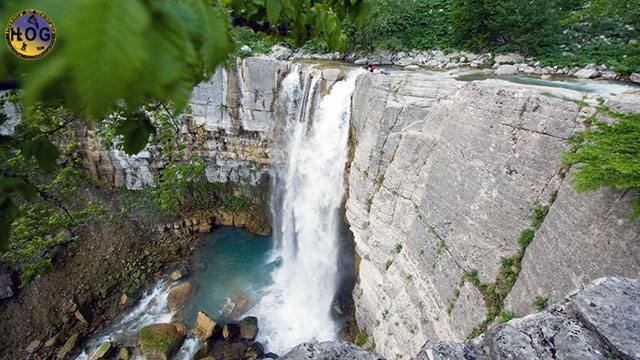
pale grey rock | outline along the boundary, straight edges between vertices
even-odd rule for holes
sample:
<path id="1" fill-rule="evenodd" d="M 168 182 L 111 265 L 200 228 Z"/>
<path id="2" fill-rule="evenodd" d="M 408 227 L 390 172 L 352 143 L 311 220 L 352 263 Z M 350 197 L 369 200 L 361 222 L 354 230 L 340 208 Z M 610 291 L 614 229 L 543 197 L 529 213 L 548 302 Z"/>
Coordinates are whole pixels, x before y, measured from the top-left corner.
<path id="1" fill-rule="evenodd" d="M 396 60 L 394 62 L 395 65 L 402 66 L 406 66 L 410 65 L 415 64 L 417 63 L 415 59 L 411 55 L 404 53 L 400 53 L 396 56 Z"/>
<path id="2" fill-rule="evenodd" d="M 569 292 L 579 290 L 595 279 L 605 276 L 619 276 L 640 278 L 640 219 L 631 220 L 626 216 L 632 209 L 633 193 L 605 189 L 578 194 L 566 180 L 560 188 L 546 218 L 525 254 L 521 272 L 506 302 L 506 308 L 520 316 L 536 311 L 531 302 L 537 296 L 547 297 L 551 303 L 559 301 Z"/>
<path id="3" fill-rule="evenodd" d="M 359 65 L 366 65 L 370 62 L 368 58 L 360 58 L 356 60 L 355 59 L 354 64 Z"/>
<path id="4" fill-rule="evenodd" d="M 601 360 L 614 358 L 623 359 L 640 359 L 640 285 L 640 281 L 621 278 L 604 278 L 596 281 L 579 293 L 569 296 L 546 311 L 519 319 L 512 320 L 505 324 L 493 326 L 484 334 L 473 340 L 459 343 L 427 342 L 415 360 L 510 359 L 570 359 Z"/>
<path id="5" fill-rule="evenodd" d="M 509 75 L 514 75 L 518 73 L 518 67 L 514 65 L 501 65 L 495 70 L 495 74 L 498 75 L 504 76 Z"/>
<path id="6" fill-rule="evenodd" d="M 252 49 L 247 45 L 243 45 L 242 47 L 241 45 L 240 52 L 244 55 L 251 55 L 252 53 Z"/>
<path id="7" fill-rule="evenodd" d="M 14 294 L 14 285 L 10 274 L 4 274 L 0 275 L 0 299 L 4 299 L 12 297 Z"/>
<path id="8" fill-rule="evenodd" d="M 384 360 L 379 355 L 367 352 L 357 347 L 353 344 L 348 342 L 330 342 L 314 343 L 305 343 L 297 346 L 290 351 L 278 358 L 282 360 L 334 360 L 338 359 L 345 360 Z"/>
<path id="9" fill-rule="evenodd" d="M 535 295 L 548 296 L 554 302 L 599 276 L 620 275 L 638 277 L 639 261 L 633 255 L 620 262 L 621 252 L 635 254 L 632 243 L 638 231 L 635 223 L 619 221 L 617 206 L 628 206 L 627 200 L 608 195 L 612 202 L 598 204 L 606 214 L 592 212 L 588 193 L 576 195 L 575 202 L 566 202 L 566 170 L 562 163 L 562 152 L 569 148 L 565 141 L 581 128 L 582 118 L 592 114 L 593 107 L 580 108 L 568 99 L 580 99 L 586 94 L 566 89 L 516 84 L 501 80 L 467 82 L 453 81 L 441 73 L 395 72 L 387 77 L 364 75 L 358 79 L 353 97 L 352 122 L 356 147 L 349 174 L 349 190 L 346 213 L 360 259 L 359 280 L 353 293 L 358 324 L 375 342 L 377 351 L 386 357 L 414 356 L 426 340 L 445 341 L 464 339 L 485 318 L 486 312 L 481 293 L 468 283 L 458 287 L 464 272 L 477 270 L 481 283 L 494 282 L 500 266 L 500 257 L 513 256 L 517 251 L 516 241 L 521 232 L 531 225 L 530 215 L 534 204 L 547 202 L 558 189 L 558 196 L 545 222 L 563 224 L 576 235 L 568 238 L 562 230 L 536 253 L 536 243 L 545 231 L 544 223 L 526 254 L 521 275 L 532 286 L 516 285 L 511 294 L 521 293 L 513 305 L 527 304 L 520 316 L 531 312 L 530 304 Z M 606 219 L 611 214 L 609 221 L 619 225 L 602 230 L 603 236 L 590 237 L 600 222 L 590 225 L 596 218 Z M 536 263 L 546 271 L 535 272 L 528 270 Z M 549 292 L 539 293 L 537 289 L 550 289 L 559 296 L 555 297 Z M 637 104 L 637 94 L 623 100 Z M 577 273 L 584 279 L 574 283 Z M 456 289 L 460 292 L 456 300 L 453 294 Z M 624 267 L 629 269 L 625 272 L 615 272 Z"/>
<path id="10" fill-rule="evenodd" d="M 269 56 L 277 60 L 286 60 L 290 58 L 292 54 L 292 52 L 289 48 L 279 45 L 274 45 L 271 50 L 269 54 Z"/>
<path id="11" fill-rule="evenodd" d="M 608 70 L 601 72 L 601 77 L 608 80 L 616 80 L 618 77 L 619 76 L 617 72 L 609 70 Z"/>
<path id="12" fill-rule="evenodd" d="M 473 286 L 463 287 L 450 317 L 446 310 L 465 270 L 477 269 L 483 282 L 495 279 L 499 264 L 498 258 L 516 253 L 516 238 L 527 225 L 529 212 L 534 203 L 544 197 L 557 180 L 554 175 L 561 166 L 561 153 L 565 146 L 562 141 L 573 133 L 579 109 L 573 103 L 540 95 L 543 90 L 496 80 L 468 83 L 422 73 L 406 73 L 388 77 L 365 76 L 358 80 L 353 99 L 353 126 L 357 145 L 350 172 L 347 215 L 360 257 L 360 280 L 354 292 L 358 325 L 374 338 L 379 353 L 392 358 L 396 354 L 415 355 L 427 339 L 461 339 L 485 318 L 480 292 Z M 402 252 L 395 254 L 395 244 L 402 244 Z M 452 204 L 467 204 L 463 208 Z"/>
<path id="13" fill-rule="evenodd" d="M 575 72 L 574 76 L 578 78 L 587 79 L 594 78 L 600 76 L 600 71 L 596 69 L 592 68 L 585 68 Z"/>
<path id="14" fill-rule="evenodd" d="M 274 132 L 278 125 L 276 101 L 279 83 L 289 70 L 290 64 L 270 57 L 250 57 L 237 60 L 235 66 L 217 69 L 209 80 L 196 86 L 189 104 L 191 113 L 182 117 L 181 142 L 187 145 L 186 156 L 201 156 L 205 162 L 205 174 L 208 181 L 258 184 L 264 180 L 270 161 L 268 151 Z M 165 164 L 159 158 L 159 150 L 152 143 L 142 152 L 133 156 L 127 155 L 121 151 L 104 149 L 94 130 L 85 128 L 81 134 L 84 164 L 92 176 L 107 183 L 132 189 L 140 189 L 147 186 L 155 186 L 155 177 Z"/>
<path id="15" fill-rule="evenodd" d="M 383 51 L 378 54 L 374 57 L 373 58 L 373 63 L 375 63 L 381 65 L 389 65 L 393 64 L 393 61 L 395 57 L 394 54 L 388 51 Z"/>
<path id="16" fill-rule="evenodd" d="M 408 65 L 404 67 L 405 70 L 412 71 L 416 71 L 420 69 L 421 68 L 417 65 Z"/>
<path id="17" fill-rule="evenodd" d="M 640 73 L 632 73 L 629 78 L 632 82 L 636 83 L 640 83 Z"/>
<path id="18" fill-rule="evenodd" d="M 346 75 L 344 71 L 340 69 L 333 68 L 329 68 L 327 69 L 323 69 L 322 72 L 322 77 L 323 79 L 328 81 L 333 82 L 340 80 L 342 80 Z"/>
<path id="19" fill-rule="evenodd" d="M 0 135 L 5 136 L 12 136 L 15 127 L 19 121 L 20 115 L 17 108 L 14 104 L 9 101 L 5 101 L 0 109 L 0 113 L 3 113 L 6 117 L 6 121 L 0 125 Z M 0 91 L 0 99 L 4 98 L 9 91 Z"/>
<path id="20" fill-rule="evenodd" d="M 496 64 L 513 64 L 522 62 L 525 58 L 523 56 L 515 53 L 511 53 L 507 54 L 499 55 L 495 56 L 494 60 Z"/>

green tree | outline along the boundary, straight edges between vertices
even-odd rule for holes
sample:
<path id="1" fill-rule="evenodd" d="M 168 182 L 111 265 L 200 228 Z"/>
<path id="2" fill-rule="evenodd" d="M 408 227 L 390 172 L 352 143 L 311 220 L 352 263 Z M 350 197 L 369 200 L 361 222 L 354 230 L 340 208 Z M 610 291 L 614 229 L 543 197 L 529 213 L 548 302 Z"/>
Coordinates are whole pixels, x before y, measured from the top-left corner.
<path id="1" fill-rule="evenodd" d="M 81 188 L 90 185 L 82 169 L 78 158 L 75 137 L 71 124 L 78 120 L 62 107 L 38 107 L 32 111 L 29 121 L 18 122 L 11 137 L 3 136 L 0 142 L 0 202 L 3 211 L 0 226 L 4 238 L 11 237 L 10 245 L 6 242 L 0 242 L 5 258 L 16 268 L 20 270 L 21 282 L 23 286 L 30 282 L 34 277 L 52 268 L 52 259 L 58 253 L 62 246 L 74 240 L 76 229 L 103 212 L 102 207 L 81 195 Z M 13 103 L 17 100 L 14 94 L 6 93 L 0 97 L 0 109 L 7 102 Z M 43 155 L 42 151 L 54 151 L 49 155 Z M 43 162 L 48 165 L 39 167 L 37 162 Z M 14 228 L 9 232 L 11 224 Z"/>
<path id="2" fill-rule="evenodd" d="M 627 190 L 640 191 L 640 113 L 618 113 L 601 108 L 601 112 L 612 118 L 615 122 L 609 123 L 592 118 L 592 126 L 587 130 L 576 135 L 571 141 L 576 152 L 568 152 L 564 154 L 564 161 L 570 165 L 578 165 L 572 175 L 572 181 L 578 192 L 590 191 L 603 187 L 609 187 L 620 190 Z M 640 197 L 636 197 L 633 210 L 630 216 L 637 217 L 640 213 Z"/>
<path id="3" fill-rule="evenodd" d="M 291 32 L 296 42 L 312 37 L 322 38 L 338 49 L 344 42 L 339 19 L 356 11 L 360 0 L 339 1 L 271 0 L 238 1 L 196 0 L 8 0 L 0 3 L 0 19 L 4 24 L 14 14 L 26 8 L 40 9 L 50 16 L 56 26 L 57 34 L 55 49 L 45 57 L 36 61 L 25 61 L 14 57 L 4 46 L 0 51 L 0 88 L 9 88 L 20 91 L 21 123 L 32 125 L 28 129 L 3 137 L 3 151 L 10 156 L 17 154 L 27 161 L 33 160 L 44 172 L 52 173 L 59 169 L 60 150 L 48 133 L 52 128 L 38 112 L 63 104 L 70 117 L 68 122 L 52 116 L 55 127 L 65 128 L 74 118 L 93 123 L 98 126 L 111 115 L 118 114 L 121 118 L 111 136 L 121 136 L 123 150 L 132 155 L 143 149 L 156 133 L 157 125 L 163 131 L 164 122 L 160 118 L 155 125 L 143 107 L 151 104 L 170 104 L 171 117 L 175 119 L 184 111 L 194 86 L 209 77 L 234 49 L 230 33 L 229 10 L 236 19 L 246 19 L 263 24 L 266 32 Z M 12 225 L 22 214 L 15 198 L 32 198 L 33 188 L 20 176 L 3 173 L 0 183 L 0 245 L 6 245 Z M 185 182 L 198 177 L 204 165 L 173 162 L 179 157 L 168 153 L 170 163 L 161 174 L 160 192 L 170 197 L 186 191 Z M 173 207 L 169 200 L 162 206 Z M 166 137 L 160 133 L 160 141 Z"/>
<path id="4" fill-rule="evenodd" d="M 364 0 L 223 0 L 223 4 L 231 9 L 231 14 L 236 24 L 248 26 L 255 30 L 269 33 L 273 39 L 290 41 L 296 46 L 302 46 L 311 39 L 325 41 L 332 50 L 344 50 L 346 43 L 346 37 L 342 28 L 342 20 L 346 18 L 356 19 L 364 5 Z"/>

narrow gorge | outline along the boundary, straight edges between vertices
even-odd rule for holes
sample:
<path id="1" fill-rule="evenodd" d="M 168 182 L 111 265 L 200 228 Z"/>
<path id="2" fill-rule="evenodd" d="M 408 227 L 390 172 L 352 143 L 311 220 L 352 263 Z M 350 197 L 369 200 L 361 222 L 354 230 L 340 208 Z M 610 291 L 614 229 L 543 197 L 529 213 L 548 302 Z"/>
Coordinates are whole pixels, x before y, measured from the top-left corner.
<path id="1" fill-rule="evenodd" d="M 563 162 L 563 152 L 572 150 L 568 139 L 589 127 L 592 115 L 607 120 L 599 105 L 621 112 L 640 112 L 640 87 L 626 83 L 556 78 L 494 76 L 482 70 L 414 71 L 392 67 L 388 75 L 367 72 L 355 65 L 330 61 L 288 61 L 262 56 L 239 59 L 194 88 L 187 112 L 180 118 L 179 143 L 185 145 L 185 159 L 201 157 L 207 182 L 216 186 L 209 194 L 214 202 L 167 219 L 129 212 L 120 229 L 93 230 L 79 241 L 80 250 L 92 253 L 92 263 L 105 261 L 122 272 L 82 265 L 84 280 L 117 277 L 132 284 L 100 286 L 65 285 L 60 292 L 52 285 L 57 276 L 77 276 L 75 270 L 67 267 L 36 279 L 32 285 L 0 303 L 1 332 L 5 333 L 0 357 L 9 359 L 90 358 L 106 342 L 133 350 L 139 331 L 147 325 L 180 321 L 187 329 L 173 359 L 206 359 L 197 330 L 204 310 L 215 325 L 256 317 L 258 324 L 248 346 L 264 346 L 256 357 L 281 355 L 283 359 L 441 359 L 556 358 L 556 352 L 573 351 L 570 333 L 592 351 L 575 356 L 582 359 L 640 359 L 640 283 L 640 219 L 629 218 L 635 193 L 607 188 L 578 194 L 570 182 L 576 168 Z M 159 145 L 152 143 L 134 157 L 105 146 L 97 128 L 78 127 L 83 168 L 106 189 L 139 192 L 156 185 L 156 174 L 167 165 Z M 171 291 L 183 283 L 194 283 L 194 295 L 174 310 L 168 305 Z M 124 212 L 120 197 L 104 195 L 115 210 Z M 113 240 L 105 245 L 92 245 L 90 237 Z M 242 281 L 241 293 L 225 284 Z M 612 335 L 609 321 L 625 329 Z M 55 310 L 32 311 L 43 302 Z M 149 260 L 147 265 L 132 261 L 142 254 Z M 73 349 L 59 356 L 74 335 Z M 237 246 L 239 255 L 224 252 Z"/>

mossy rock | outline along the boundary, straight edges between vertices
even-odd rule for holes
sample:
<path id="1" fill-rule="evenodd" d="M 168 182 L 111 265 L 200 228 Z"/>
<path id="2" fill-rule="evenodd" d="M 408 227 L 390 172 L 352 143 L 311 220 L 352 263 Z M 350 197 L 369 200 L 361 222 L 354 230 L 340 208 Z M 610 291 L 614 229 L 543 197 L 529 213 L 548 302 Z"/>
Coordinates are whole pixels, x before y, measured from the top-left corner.
<path id="1" fill-rule="evenodd" d="M 107 358 L 113 347 L 112 343 L 108 341 L 103 343 L 98 347 L 98 348 L 91 356 L 89 360 L 98 360 Z"/>
<path id="2" fill-rule="evenodd" d="M 185 330 L 184 326 L 177 324 L 156 324 L 145 327 L 141 329 L 138 335 L 138 343 L 144 355 L 147 360 L 167 360 L 179 349 L 183 342 L 185 337 Z"/>
<path id="3" fill-rule="evenodd" d="M 252 341 L 256 338 L 258 331 L 258 318 L 251 316 L 245 318 L 241 320 L 239 324 L 240 328 L 240 335 L 241 339 L 246 340 Z"/>
<path id="4" fill-rule="evenodd" d="M 57 355 L 58 360 L 59 359 L 65 359 L 76 347 L 79 341 L 80 334 L 79 333 L 75 333 L 70 336 L 62 347 L 59 351 Z"/>

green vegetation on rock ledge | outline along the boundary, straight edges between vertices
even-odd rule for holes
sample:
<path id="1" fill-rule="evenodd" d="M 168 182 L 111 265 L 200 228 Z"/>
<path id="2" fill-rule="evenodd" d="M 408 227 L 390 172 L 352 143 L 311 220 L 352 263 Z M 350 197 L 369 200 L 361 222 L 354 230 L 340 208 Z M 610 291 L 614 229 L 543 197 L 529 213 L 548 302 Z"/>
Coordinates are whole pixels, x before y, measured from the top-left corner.
<path id="1" fill-rule="evenodd" d="M 507 257 L 501 257 L 499 271 L 494 283 L 481 283 L 479 279 L 477 271 L 473 270 L 465 273 L 461 278 L 459 286 L 462 287 L 466 281 L 470 281 L 482 293 L 487 310 L 485 320 L 477 326 L 468 334 L 467 338 L 470 339 L 474 338 L 486 331 L 489 326 L 497 320 L 500 324 L 514 318 L 514 314 L 503 310 L 504 301 L 508 295 L 516 281 L 521 269 L 521 263 L 527 248 L 533 240 L 536 232 L 544 220 L 550 206 L 535 203 L 532 208 L 530 217 L 531 221 L 531 227 L 522 231 L 516 242 L 518 246 L 517 252 L 513 256 Z M 453 303 L 446 309 L 449 314 L 453 308 Z M 552 195 L 550 201 L 551 205 L 556 197 Z"/>
<path id="2" fill-rule="evenodd" d="M 609 187 L 620 190 L 640 191 L 640 113 L 620 113 L 601 108 L 600 113 L 614 121 L 610 123 L 600 120 L 595 116 L 590 119 L 590 128 L 574 136 L 570 142 L 574 147 L 574 152 L 566 152 L 563 159 L 568 165 L 580 164 L 572 174 L 572 181 L 578 192 L 590 191 L 603 187 Z M 628 215 L 635 217 L 640 216 L 640 197 L 636 195 L 633 211 Z"/>

